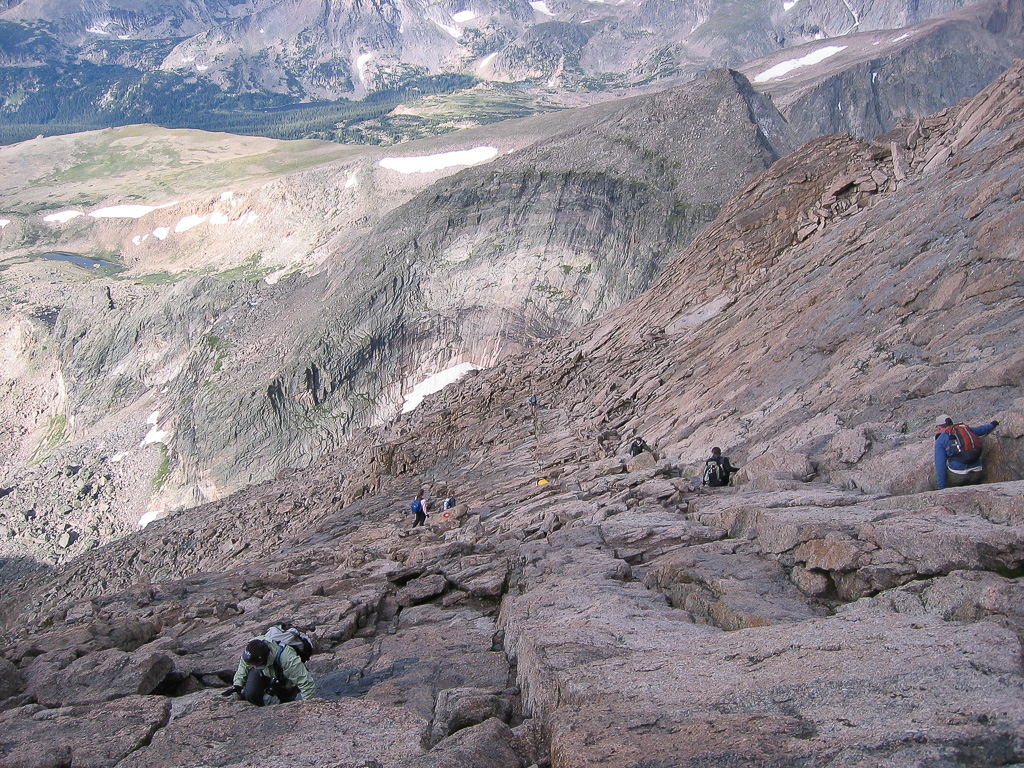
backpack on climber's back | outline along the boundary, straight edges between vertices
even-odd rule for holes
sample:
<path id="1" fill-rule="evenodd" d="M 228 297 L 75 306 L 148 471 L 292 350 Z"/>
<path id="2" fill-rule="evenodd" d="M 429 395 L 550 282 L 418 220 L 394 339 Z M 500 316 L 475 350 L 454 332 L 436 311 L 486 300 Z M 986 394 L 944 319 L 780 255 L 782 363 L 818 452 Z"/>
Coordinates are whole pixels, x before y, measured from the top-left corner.
<path id="1" fill-rule="evenodd" d="M 315 650 L 312 640 L 308 635 L 297 628 L 291 626 L 286 622 L 278 622 L 268 629 L 264 636 L 278 645 L 283 649 L 286 645 L 292 647 L 296 652 L 304 664 L 308 662 L 309 658 L 314 654 Z"/>
<path id="2" fill-rule="evenodd" d="M 721 463 L 712 459 L 706 461 L 703 477 L 703 484 L 712 487 L 720 487 L 726 485 L 725 478 L 725 474 Z"/>
<path id="3" fill-rule="evenodd" d="M 411 510 L 414 514 L 418 515 L 423 513 L 423 506 L 421 501 L 418 497 L 412 501 Z"/>
<path id="4" fill-rule="evenodd" d="M 949 458 L 967 465 L 978 461 L 982 454 L 982 448 L 978 436 L 965 424 L 954 424 L 951 433 L 951 438 L 958 452 Z"/>

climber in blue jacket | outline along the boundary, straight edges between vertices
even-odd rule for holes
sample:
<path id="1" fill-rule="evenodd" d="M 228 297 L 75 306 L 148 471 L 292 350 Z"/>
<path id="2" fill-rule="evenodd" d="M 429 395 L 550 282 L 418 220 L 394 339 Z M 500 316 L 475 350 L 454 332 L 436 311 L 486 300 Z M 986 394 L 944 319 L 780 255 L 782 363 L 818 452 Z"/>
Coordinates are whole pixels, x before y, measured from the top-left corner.
<path id="1" fill-rule="evenodd" d="M 934 454 L 938 489 L 944 489 L 947 484 L 948 473 L 952 473 L 958 478 L 956 484 L 964 484 L 980 479 L 983 467 L 981 462 L 982 450 L 980 438 L 992 432 L 999 425 L 997 420 L 984 425 L 973 427 L 960 423 L 954 423 L 950 416 L 944 414 L 937 417 Z"/>

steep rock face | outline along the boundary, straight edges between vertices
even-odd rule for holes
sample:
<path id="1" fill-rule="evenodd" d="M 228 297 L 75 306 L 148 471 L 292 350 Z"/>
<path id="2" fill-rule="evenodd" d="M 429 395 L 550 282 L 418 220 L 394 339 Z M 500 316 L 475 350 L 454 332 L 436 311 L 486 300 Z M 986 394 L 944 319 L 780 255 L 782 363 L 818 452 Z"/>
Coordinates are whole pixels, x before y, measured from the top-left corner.
<path id="1" fill-rule="evenodd" d="M 362 433 L 316 465 L 175 516 L 6 591 L 0 601 L 6 664 L 0 664 L 0 755 L 26 764 L 182 765 L 348 762 L 387 765 L 707 766 L 808 764 L 1006 766 L 1024 762 L 1021 648 L 1024 526 L 1020 406 L 1020 194 L 1024 61 L 977 98 L 893 134 L 881 145 L 835 136 L 806 146 L 752 181 L 644 295 L 619 311 L 444 390 L 400 422 Z M 254 736 L 255 708 L 220 696 L 246 639 L 282 617 L 315 627 L 320 650 L 310 663 L 322 698 L 264 709 Z M 974 415 L 973 408 L 1001 416 L 997 437 L 985 439 L 992 482 L 968 488 L 925 491 L 935 411 Z M 694 474 L 710 443 L 719 442 L 743 467 L 736 488 L 696 489 Z M 461 504 L 448 516 L 431 505 L 429 526 L 409 530 L 408 500 L 422 487 L 432 502 L 454 491 Z M 94 698 L 87 681 L 99 669 L 118 699 L 56 708 L 55 704 Z M 641 431 L 658 454 L 626 459 L 623 436 Z M 523 403 L 530 390 L 543 395 L 536 417 Z M 83 728 L 118 738 L 82 741 Z"/>
<path id="2" fill-rule="evenodd" d="M 323 277 L 292 279 L 278 287 L 208 281 L 162 291 L 116 286 L 70 301 L 58 324 L 60 360 L 47 358 L 46 343 L 32 346 L 40 374 L 19 381 L 11 396 L 34 404 L 28 429 L 45 441 L 43 463 L 9 476 L 1 500 L 10 573 L 77 554 L 132 527 L 140 516 L 216 497 L 239 485 L 273 476 L 281 467 L 306 465 L 362 424 L 394 414 L 412 384 L 461 361 L 486 365 L 532 342 L 585 321 L 643 289 L 664 259 L 715 211 L 727 190 L 787 149 L 786 128 L 770 108 L 735 78 L 721 71 L 680 90 L 631 102 L 628 108 L 601 107 L 596 129 L 557 138 L 448 180 L 388 216 L 355 253 L 347 245 Z M 752 206 L 780 206 L 803 238 L 890 188 L 919 153 L 924 124 L 908 139 L 915 148 L 866 160 L 850 170 L 856 183 L 836 195 L 810 185 L 791 201 L 765 200 Z M 814 420 L 809 435 L 828 442 L 813 449 L 814 461 L 794 455 L 793 479 L 818 471 L 845 473 L 877 444 L 898 445 L 905 427 L 874 403 L 865 417 L 849 415 Z M 692 294 L 693 280 L 675 301 L 691 307 L 684 317 L 666 323 L 677 337 L 736 303 L 734 290 L 716 296 Z M 700 432 L 710 441 L 736 441 L 765 410 L 742 405 L 740 420 Z M 650 429 L 679 446 L 696 426 L 674 413 Z M 612 441 L 624 435 L 632 406 L 608 403 L 615 425 L 593 427 Z M 895 470 L 854 472 L 847 479 L 870 488 L 892 488 Z M 301 318 L 293 332 L 267 339 L 261 331 L 285 318 Z M 751 233 L 759 228 L 750 211 L 732 211 L 728 219 Z M 38 440 L 20 441 L 12 424 L 9 444 L 20 454 L 38 449 Z M 319 171 L 293 189 L 290 198 L 317 177 L 330 183 L 346 176 Z M 843 141 L 828 140 L 812 164 L 834 155 Z M 370 285 L 371 313 L 351 288 Z M 706 412 L 705 393 L 696 393 L 687 411 Z M 26 328 L 45 342 L 48 325 L 29 322 Z M 699 254 L 693 263 L 717 264 L 720 254 Z M 742 256 L 749 236 L 743 234 L 733 247 Z M 688 368 L 673 371 L 684 391 Z M 730 275 L 732 268 L 710 267 L 708 275 Z M 650 397 L 659 375 L 638 390 Z M 792 404 L 787 393 L 776 392 L 780 403 Z M 164 435 L 158 442 L 144 442 L 149 433 Z M 714 112 L 723 122 L 711 123 L 703 116 Z"/>
<path id="3" fill-rule="evenodd" d="M 818 472 L 874 490 L 924 490 L 931 453 L 911 453 L 911 446 L 929 434 L 934 413 L 949 411 L 975 424 L 1005 415 L 1010 435 L 1017 437 L 1019 355 L 1004 332 L 1020 322 L 1015 270 L 1005 268 L 1020 261 L 1019 228 L 1013 222 L 1017 175 L 1018 64 L 982 96 L 908 127 L 874 146 L 846 137 L 824 137 L 776 164 L 757 185 L 747 187 L 688 250 L 687 261 L 706 264 L 703 274 L 674 269 L 634 308 L 651 321 L 644 330 L 618 310 L 580 342 L 578 356 L 595 364 L 609 348 L 616 350 L 603 375 L 614 375 L 601 397 L 605 416 L 588 429 L 624 440 L 633 429 L 693 462 L 711 445 L 744 446 L 751 460 L 769 451 L 807 457 Z M 1002 450 L 1010 478 L 1021 464 L 1011 440 Z M 661 370 L 652 371 L 647 360 L 654 349 L 666 357 Z M 664 388 L 678 394 L 667 408 L 658 393 Z M 830 167 L 830 174 L 808 173 L 813 167 Z"/>
<path id="4" fill-rule="evenodd" d="M 813 67 L 801 67 L 757 86 L 772 96 L 794 130 L 806 142 L 819 135 L 848 132 L 867 139 L 892 130 L 901 119 L 926 116 L 975 94 L 1024 53 L 1022 5 L 1018 0 L 981 3 L 944 18 L 910 26 L 896 34 L 876 32 L 848 35 L 828 45 L 843 48 L 832 63 L 838 72 L 810 82 L 804 78 Z M 795 49 L 757 63 L 757 71 L 744 67 L 745 74 L 754 79 L 776 61 L 793 60 L 822 48 L 824 43 Z"/>
<path id="5" fill-rule="evenodd" d="M 677 90 L 627 103 L 580 134 L 568 134 L 481 167 L 460 172 L 386 216 L 355 253 L 340 253 L 328 263 L 328 279 L 282 300 L 297 308 L 318 300 L 322 307 L 292 339 L 291 350 L 250 400 L 232 401 L 234 422 L 243 428 L 226 440 L 215 418 L 196 418 L 196 465 L 214 466 L 213 455 L 227 460 L 217 482 L 230 483 L 231 465 L 248 464 L 247 451 L 259 448 L 267 475 L 287 463 L 305 463 L 324 451 L 323 440 L 338 440 L 369 419 L 393 418 L 408 387 L 463 361 L 485 366 L 537 340 L 567 330 L 609 310 L 645 289 L 664 261 L 713 217 L 729 192 L 792 148 L 792 140 L 778 114 L 741 79 L 723 69 Z"/>
<path id="6" fill-rule="evenodd" d="M 854 32 L 908 27 L 929 19 L 953 13 L 968 5 L 952 0 L 930 0 L 919 3 L 830 4 L 825 6 L 797 3 L 784 15 L 790 29 L 799 30 L 802 39 L 842 37 Z"/>
<path id="7" fill-rule="evenodd" d="M 17 183 L 8 196 L 21 206 L 0 231 L 0 244 L 20 258 L 47 249 L 123 254 L 132 275 L 160 281 L 180 272 L 183 261 L 227 279 L 276 279 L 335 255 L 327 278 L 298 279 L 275 291 L 240 285 L 232 300 L 212 281 L 169 292 L 112 286 L 113 312 L 102 295 L 75 300 L 49 296 L 41 308 L 12 316 L 4 328 L 17 352 L 8 370 L 31 372 L 4 383 L 10 402 L 27 405 L 2 428 L 13 460 L 2 479 L 5 549 L 27 567 L 35 551 L 48 564 L 128 529 L 142 515 L 208 499 L 275 474 L 280 467 L 305 465 L 364 423 L 392 417 L 413 384 L 458 362 L 486 364 L 607 311 L 649 284 L 658 270 L 744 180 L 793 145 L 792 133 L 769 105 L 719 73 L 684 90 L 633 102 L 631 112 L 605 104 L 583 118 L 574 111 L 516 124 L 516 130 L 546 142 L 523 152 L 524 137 L 471 135 L 513 155 L 493 165 L 500 172 L 473 171 L 386 215 L 428 185 L 377 167 L 382 152 L 309 143 L 284 152 L 251 138 L 243 152 L 229 142 L 207 140 L 185 152 L 152 144 L 144 128 L 95 133 L 95 146 L 113 154 L 128 144 L 171 153 L 187 166 L 205 168 L 212 188 L 170 184 L 154 173 L 137 192 L 148 203 L 170 201 L 187 188 L 185 200 L 134 222 L 82 216 L 59 229 L 35 220 L 51 194 L 98 206 L 106 202 L 90 177 L 76 175 L 84 158 L 42 142 L 26 142 L 5 165 Z M 920 114 L 987 77 L 1020 41 L 1020 4 L 1010 3 L 972 6 L 955 20 L 890 35 L 844 35 L 844 52 L 801 75 L 759 84 L 807 135 L 826 129 L 873 135 L 902 114 Z M 588 25 L 588 42 L 579 52 L 582 73 L 634 61 L 627 40 L 648 39 L 667 17 L 716 34 L 706 8 L 606 8 L 618 21 Z M 263 7 L 235 4 L 206 10 L 229 28 Z M 264 184 L 256 172 L 237 188 L 230 169 L 243 165 L 276 175 Z M 836 441 L 844 458 L 870 438 L 858 430 Z M 861 29 L 887 24 L 881 5 L 861 13 Z M 366 281 L 373 296 L 369 318 L 351 286 Z M 57 175 L 25 173 L 45 159 L 60 160 Z M 281 321 L 299 329 L 269 340 L 259 336 Z M 535 9 L 517 6 L 506 11 L 525 25 Z M 170 442 L 141 445 L 152 426 Z M 68 310 L 58 327 L 47 321 L 60 305 Z M 752 77 L 778 59 L 772 57 L 745 71 Z M 968 41 L 972 55 L 947 66 Z M 795 6 L 786 15 L 832 12 Z M 173 306 L 195 294 L 196 311 Z M 828 61 L 840 71 L 820 85 Z M 598 135 L 581 127 L 596 119 L 602 124 Z M 428 27 L 447 23 L 436 8 Z M 667 66 L 663 49 L 650 66 Z M 398 262 L 380 269 L 381 253 Z M 50 327 L 66 335 L 51 345 Z M 116 178 L 121 155 L 108 168 Z M 140 310 L 142 299 L 162 305 Z M 168 327 L 181 317 L 187 330 Z M 138 333 L 133 347 L 126 328 Z"/>

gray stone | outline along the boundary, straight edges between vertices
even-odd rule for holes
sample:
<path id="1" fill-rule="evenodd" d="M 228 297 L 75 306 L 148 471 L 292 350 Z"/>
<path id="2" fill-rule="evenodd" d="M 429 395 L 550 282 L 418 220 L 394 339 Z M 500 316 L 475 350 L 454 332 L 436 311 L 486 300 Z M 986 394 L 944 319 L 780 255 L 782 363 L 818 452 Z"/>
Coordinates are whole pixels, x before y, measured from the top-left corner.
<path id="1" fill-rule="evenodd" d="M 433 574 L 412 580 L 397 592 L 396 597 L 398 604 L 402 606 L 410 606 L 430 600 L 444 593 L 448 589 L 449 583 L 443 574 Z"/>
<path id="2" fill-rule="evenodd" d="M 152 738 L 167 722 L 171 707 L 170 701 L 162 697 L 129 696 L 112 702 L 47 710 L 36 706 L 24 707 L 0 714 L 1 748 L 4 768 L 63 768 L 71 765 L 86 768 L 108 768 L 129 756 Z"/>
<path id="3" fill-rule="evenodd" d="M 634 457 L 629 458 L 626 463 L 626 472 L 633 473 L 654 468 L 658 462 L 654 455 L 650 452 L 644 451 Z"/>
<path id="4" fill-rule="evenodd" d="M 174 669 L 174 661 L 166 654 L 141 651 L 131 654 L 114 649 L 108 649 L 86 655 L 67 664 L 48 665 L 44 656 L 31 665 L 29 690 L 41 704 L 51 707 L 92 704 L 115 700 L 126 696 L 150 694 Z"/>
<path id="5" fill-rule="evenodd" d="M 435 706 L 430 738 L 433 744 L 462 729 L 482 723 L 491 718 L 496 718 L 508 724 L 514 710 L 514 702 L 507 692 L 473 688 L 453 688 L 439 692 Z"/>
<path id="6" fill-rule="evenodd" d="M 372 759 L 391 766 L 407 756 L 420 754 L 419 738 L 425 723 L 406 709 L 381 706 L 367 700 L 344 699 L 334 702 L 316 700 L 258 708 L 244 702 L 222 698 L 212 693 L 205 693 L 153 737 L 149 745 L 134 752 L 119 764 L 120 768 L 148 768 L 155 765 L 181 765 L 182 756 L 187 756 L 188 765 L 290 765 L 302 768 L 339 764 L 361 765 Z"/>
<path id="7" fill-rule="evenodd" d="M 461 730 L 439 743 L 427 754 L 403 760 L 395 768 L 463 768 L 467 766 L 487 766 L 491 768 L 521 768 L 523 764 L 520 755 L 520 747 L 515 736 L 509 727 L 499 720 L 491 719 L 478 725 Z"/>
<path id="8" fill-rule="evenodd" d="M 21 693 L 25 686 L 25 682 L 21 674 L 13 663 L 0 656 L 0 700 L 6 699 Z"/>

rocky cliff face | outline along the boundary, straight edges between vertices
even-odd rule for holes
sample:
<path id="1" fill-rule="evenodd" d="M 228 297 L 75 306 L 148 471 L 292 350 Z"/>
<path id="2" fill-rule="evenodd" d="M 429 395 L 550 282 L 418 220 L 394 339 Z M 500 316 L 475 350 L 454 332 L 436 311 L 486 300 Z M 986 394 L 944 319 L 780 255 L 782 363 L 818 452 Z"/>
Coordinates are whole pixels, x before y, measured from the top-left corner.
<path id="1" fill-rule="evenodd" d="M 870 143 L 847 137 L 824 138 L 800 149 L 747 184 L 642 297 L 569 335 L 561 336 L 440 392 L 400 423 L 364 432 L 313 467 L 172 517 L 4 593 L 0 613 L 7 635 L 0 670 L 0 753 L 10 765 L 290 765 L 698 766 L 810 764 L 1007 766 L 1024 762 L 1021 655 L 1022 470 L 1020 196 L 1024 63 L 1019 63 L 977 98 Z M 311 663 L 322 697 L 263 709 L 220 697 L 246 640 L 282 617 L 315 628 L 320 650 Z M 939 412 L 1001 425 L 985 442 L 989 483 L 969 488 L 928 491 L 933 418 Z M 719 444 L 743 467 L 733 488 L 696 490 L 692 481 L 710 444 Z M 428 528 L 409 530 L 408 500 L 421 487 L 435 500 L 453 490 L 462 503 L 448 516 L 434 510 Z M 624 440 L 641 432 L 658 453 L 622 458 Z M 532 390 L 542 395 L 535 419 L 524 404 Z"/>
<path id="2" fill-rule="evenodd" d="M 3 476 L 4 550 L 21 566 L 60 561 L 132 528 L 140 517 L 208 500 L 289 467 L 306 465 L 366 424 L 392 419 L 412 387 L 457 365 L 486 365 L 600 315 L 646 288 L 666 260 L 709 221 L 732 192 L 795 145 L 794 131 L 765 98 L 754 93 L 740 77 L 719 71 L 662 94 L 540 117 L 392 151 L 192 135 L 155 145 L 151 129 L 133 128 L 92 134 L 81 140 L 104 159 L 57 140 L 30 142 L 3 152 L 11 183 L 0 243 L 19 259 L 45 249 L 123 254 L 129 278 L 80 295 L 36 264 L 12 266 L 11 316 L 5 326 L 12 361 L 5 400 L 13 409 L 3 439 L 10 459 Z M 886 127 L 901 110 L 916 114 L 932 97 L 906 104 L 905 93 L 929 93 L 911 50 L 942 52 L 961 39 L 944 31 L 972 28 L 1002 57 L 1019 26 L 1019 3 L 972 8 L 974 21 L 951 20 L 889 38 L 849 35 L 842 53 L 754 84 L 789 112 L 800 133 L 836 126 L 813 115 L 843 115 L 846 127 L 867 131 Z M 384 155 L 433 154 L 479 142 L 494 147 L 498 160 L 442 181 L 452 171 L 400 174 L 380 167 Z M 169 203 L 138 220 L 79 217 L 59 226 L 35 221 L 53 198 L 89 209 L 126 202 Z M 121 189 L 114 182 L 132 161 L 128 151 L 145 153 L 137 163 L 172 163 Z M 846 86 L 832 92 L 827 83 L 869 81 L 872 95 L 859 107 Z M 883 49 L 900 76 L 874 79 L 871 55 Z M 779 61 L 770 59 L 747 70 L 753 80 Z M 978 56 L 972 74 L 987 72 L 995 59 Z M 188 279 L 198 271 L 218 279 Z M 151 284 L 184 279 L 178 287 Z"/>
<path id="3" fill-rule="evenodd" d="M 848 133 L 868 139 L 893 129 L 902 118 L 926 116 L 975 94 L 1024 53 L 1024 9 L 1018 0 L 978 4 L 943 17 L 908 26 L 896 33 L 890 31 L 852 32 L 837 40 L 823 41 L 773 55 L 741 69 L 763 92 L 769 93 L 795 132 L 805 141 L 831 133 Z M 822 78 L 807 58 L 819 56 L 830 53 L 823 60 L 836 71 Z M 773 70 L 801 63 L 773 77 Z"/>

